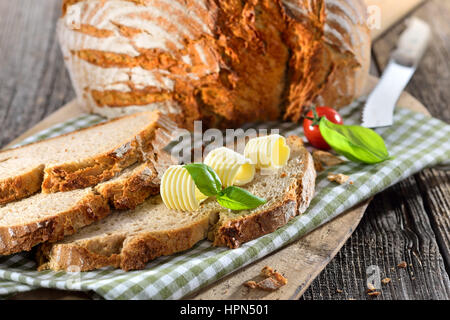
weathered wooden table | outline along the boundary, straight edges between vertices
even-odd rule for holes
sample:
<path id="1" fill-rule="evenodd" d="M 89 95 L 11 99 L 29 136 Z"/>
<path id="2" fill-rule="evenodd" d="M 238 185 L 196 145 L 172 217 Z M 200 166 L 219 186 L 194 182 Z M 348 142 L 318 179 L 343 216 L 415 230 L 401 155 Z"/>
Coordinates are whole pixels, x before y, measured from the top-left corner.
<path id="1" fill-rule="evenodd" d="M 336 256 L 301 298 L 306 300 L 329 299 L 372 299 L 366 293 L 366 281 L 369 276 L 379 271 L 381 278 L 391 278 L 391 282 L 383 286 L 382 294 L 375 299 L 450 299 L 450 171 L 442 169 L 427 169 L 375 196 L 358 228 Z M 57 109 L 75 97 L 55 38 L 55 22 L 60 14 L 60 0 L 22 0 L 18 1 L 0 0 L 0 86 L 0 148 Z M 407 90 L 427 107 L 432 115 L 445 121 L 450 122 L 450 67 L 448 63 L 450 59 L 450 0 L 431 0 L 415 11 L 415 15 L 429 22 L 433 30 L 433 40 L 429 50 Z M 379 75 L 385 66 L 390 52 L 403 27 L 399 25 L 392 28 L 374 42 L 372 74 Z M 402 260 L 408 264 L 405 269 L 396 267 Z"/>

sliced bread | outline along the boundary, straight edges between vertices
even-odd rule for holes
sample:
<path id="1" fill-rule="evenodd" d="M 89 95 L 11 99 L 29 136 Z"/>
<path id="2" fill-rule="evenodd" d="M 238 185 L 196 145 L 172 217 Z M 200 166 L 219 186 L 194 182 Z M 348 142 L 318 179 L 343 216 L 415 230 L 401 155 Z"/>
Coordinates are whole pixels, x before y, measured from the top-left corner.
<path id="1" fill-rule="evenodd" d="M 138 205 L 142 203 L 150 196 L 159 194 L 159 188 L 162 176 L 165 170 L 171 165 L 178 163 L 178 159 L 164 149 L 171 141 L 175 140 L 179 132 L 173 122 L 164 117 L 158 121 L 159 128 L 156 129 L 154 137 L 152 141 L 153 155 L 149 160 L 142 163 L 135 164 L 126 169 L 118 176 L 110 180 L 101 183 L 94 187 L 96 191 L 109 201 L 112 207 L 116 209 L 133 209 Z"/>
<path id="2" fill-rule="evenodd" d="M 134 210 L 127 212 L 117 212 L 104 219 L 81 230 L 76 234 L 66 238 L 62 241 L 54 244 L 46 243 L 40 246 L 37 255 L 40 270 L 50 269 L 55 270 L 67 270 L 71 267 L 77 266 L 82 271 L 92 270 L 107 266 L 111 266 L 125 270 L 141 269 L 145 267 L 146 262 L 162 255 L 168 255 L 189 249 L 196 243 L 206 237 L 209 223 L 210 205 L 194 212 L 183 212 L 168 209 L 163 203 L 160 196 L 154 196 Z"/>
<path id="3" fill-rule="evenodd" d="M 46 193 L 79 189 L 95 185 L 114 176 L 134 163 L 152 159 L 153 155 L 152 141 L 155 136 L 155 130 L 159 127 L 162 119 L 164 124 L 171 123 L 158 112 L 144 112 L 113 120 L 57 137 L 10 150 L 0 152 L 0 205 L 21 199 L 41 190 Z"/>
<path id="4" fill-rule="evenodd" d="M 7 204 L 0 208 L 0 256 L 28 250 L 35 245 L 46 241 L 53 242 L 61 239 L 65 236 L 75 233 L 81 228 L 108 215 L 111 208 L 120 209 L 132 209 L 146 200 L 149 196 L 158 194 L 160 181 L 154 166 L 151 162 L 145 162 L 126 169 L 116 177 L 97 186 L 63 192 L 51 193 L 39 193 L 18 201 Z"/>
<path id="5" fill-rule="evenodd" d="M 37 244 L 47 241 L 53 242 L 62 239 L 64 236 L 72 234 L 82 227 L 102 218 L 109 214 L 110 210 L 106 200 L 101 196 L 94 193 L 90 188 L 50 194 L 40 193 L 19 201 L 7 204 L 0 208 L 0 255 L 7 255 L 30 249 Z"/>
<path id="6" fill-rule="evenodd" d="M 287 141 L 291 149 L 291 155 L 287 165 L 277 172 L 258 172 L 255 180 L 243 187 L 253 193 L 268 200 L 266 204 L 254 210 L 234 212 L 222 207 L 213 199 L 209 199 L 202 203 L 200 209 L 194 212 L 183 212 L 167 209 L 159 196 L 152 197 L 133 211 L 112 213 L 110 216 L 87 227 L 57 243 L 46 243 L 40 246 L 38 253 L 39 269 L 66 270 L 70 267 L 76 266 L 84 271 L 110 266 L 127 270 L 144 268 L 147 262 L 161 255 L 168 255 L 191 248 L 195 243 L 207 237 L 217 246 L 226 246 L 234 248 L 245 242 L 271 232 L 287 223 L 290 219 L 306 210 L 313 196 L 316 175 L 311 156 L 303 146 L 299 137 L 289 137 Z"/>

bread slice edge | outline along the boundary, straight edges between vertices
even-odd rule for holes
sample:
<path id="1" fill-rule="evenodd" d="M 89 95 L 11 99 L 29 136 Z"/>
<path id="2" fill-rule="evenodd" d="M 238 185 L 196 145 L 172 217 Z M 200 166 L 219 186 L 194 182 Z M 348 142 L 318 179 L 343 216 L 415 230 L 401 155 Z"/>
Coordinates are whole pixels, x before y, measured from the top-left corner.
<path id="1" fill-rule="evenodd" d="M 110 209 L 106 199 L 90 190 L 84 197 L 76 202 L 74 206 L 60 213 L 40 219 L 37 221 L 15 226 L 0 226 L 0 255 L 8 255 L 24 251 L 29 251 L 32 247 L 46 241 L 55 242 L 62 239 L 66 236 L 74 233 L 81 228 L 105 217 L 110 213 Z"/>

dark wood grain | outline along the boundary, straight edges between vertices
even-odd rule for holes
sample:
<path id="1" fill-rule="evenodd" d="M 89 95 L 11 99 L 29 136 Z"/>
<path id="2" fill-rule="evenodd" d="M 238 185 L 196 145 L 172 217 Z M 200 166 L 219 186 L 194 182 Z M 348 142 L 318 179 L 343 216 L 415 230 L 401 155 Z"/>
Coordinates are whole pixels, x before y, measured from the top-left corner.
<path id="1" fill-rule="evenodd" d="M 450 190 L 450 172 L 448 171 L 432 169 L 428 169 L 415 176 L 418 185 L 423 197 L 425 208 L 430 217 L 431 225 L 436 233 L 437 241 L 446 264 L 447 272 L 450 272 Z"/>
<path id="2" fill-rule="evenodd" d="M 448 274 L 450 262 L 450 175 L 448 171 L 433 169 L 426 169 L 418 174 L 396 185 L 376 196 L 370 205 L 359 227 L 334 259 L 313 283 L 304 295 L 304 299 L 450 299 L 450 284 Z M 450 56 L 450 0 L 431 0 L 412 14 L 430 23 L 433 33 L 433 40 L 424 59 L 406 90 L 424 104 L 433 116 L 448 122 L 450 118 L 450 70 L 448 63 Z M 371 73 L 378 76 L 386 65 L 391 51 L 394 47 L 399 35 L 404 29 L 404 24 L 399 24 L 374 43 Z M 381 286 L 381 295 L 375 298 L 367 295 L 367 278 L 374 273 L 370 266 L 379 267 L 381 278 L 390 277 L 392 282 Z M 408 264 L 407 269 L 401 269 L 396 266 L 403 260 Z"/>
<path id="3" fill-rule="evenodd" d="M 2 16 L 0 23 L 0 148 L 20 134 L 69 101 L 73 99 L 74 95 L 67 72 L 64 67 L 61 53 L 56 39 L 55 28 L 56 20 L 60 14 L 60 0 L 47 0 L 43 1 L 29 0 L 0 0 L 0 9 Z"/>
<path id="4" fill-rule="evenodd" d="M 376 196 L 369 206 L 362 221 L 357 229 L 335 258 L 312 284 L 302 298 L 307 299 L 374 299 L 366 294 L 368 277 L 374 272 L 368 268 L 372 266 L 380 269 L 380 279 L 391 278 L 391 282 L 386 285 L 380 285 L 382 294 L 375 299 L 450 299 L 450 283 L 436 238 L 425 210 L 420 191 L 414 177 L 410 177 Z M 407 264 L 407 268 L 403 269 L 396 266 L 404 260 Z"/>

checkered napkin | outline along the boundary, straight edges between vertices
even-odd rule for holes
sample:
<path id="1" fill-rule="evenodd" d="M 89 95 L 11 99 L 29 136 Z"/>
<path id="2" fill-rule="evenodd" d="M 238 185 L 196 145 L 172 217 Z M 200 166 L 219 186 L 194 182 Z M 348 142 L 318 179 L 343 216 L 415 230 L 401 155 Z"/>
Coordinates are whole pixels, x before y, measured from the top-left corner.
<path id="1" fill-rule="evenodd" d="M 178 299 L 201 288 L 297 239 L 340 214 L 356 204 L 424 168 L 448 161 L 450 157 L 450 126 L 436 119 L 398 107 L 395 113 L 395 125 L 377 130 L 384 138 L 392 159 L 376 165 L 368 165 L 349 162 L 327 169 L 318 175 L 315 195 L 306 213 L 291 220 L 288 224 L 274 232 L 244 244 L 239 249 L 215 248 L 207 241 L 201 241 L 188 251 L 169 256 L 159 258 L 149 263 L 144 270 L 128 272 L 107 268 L 89 272 L 55 272 L 51 271 L 37 272 L 33 257 L 28 253 L 21 253 L 10 256 L 0 257 L 0 294 L 5 296 L 39 287 L 89 291 L 107 299 Z M 53 127 L 25 140 L 23 144 L 68 132 L 104 120 L 98 116 L 84 115 Z M 340 111 L 347 124 L 359 124 L 362 101 L 357 101 Z M 296 134 L 301 136 L 302 130 L 298 124 L 286 123 L 267 123 L 256 127 L 278 128 L 283 135 Z M 349 175 L 354 184 L 339 185 L 329 181 L 325 178 L 330 171 Z"/>

